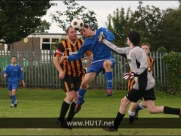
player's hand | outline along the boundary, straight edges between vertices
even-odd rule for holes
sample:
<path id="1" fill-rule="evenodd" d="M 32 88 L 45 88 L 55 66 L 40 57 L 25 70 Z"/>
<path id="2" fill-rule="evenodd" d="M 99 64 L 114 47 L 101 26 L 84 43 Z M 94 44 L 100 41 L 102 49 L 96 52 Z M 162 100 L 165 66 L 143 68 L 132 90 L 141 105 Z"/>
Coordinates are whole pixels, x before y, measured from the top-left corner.
<path id="1" fill-rule="evenodd" d="M 59 72 L 59 78 L 62 79 L 64 78 L 65 74 L 63 71 L 61 72 Z"/>
<path id="2" fill-rule="evenodd" d="M 7 74 L 4 74 L 5 79 L 7 76 Z"/>
<path id="3" fill-rule="evenodd" d="M 134 76 L 134 74 L 132 73 L 125 73 L 124 72 L 123 77 L 125 80 L 129 80 L 133 78 Z"/>
<path id="4" fill-rule="evenodd" d="M 27 87 L 26 86 L 25 82 L 21 82 L 23 83 L 23 87 Z"/>
<path id="5" fill-rule="evenodd" d="M 68 56 L 62 56 L 61 59 L 61 63 L 63 60 L 67 60 L 68 58 Z"/>
<path id="6" fill-rule="evenodd" d="M 106 38 L 105 37 L 103 31 L 101 33 L 100 31 L 99 40 L 98 39 L 99 43 L 102 43 L 102 40 Z"/>

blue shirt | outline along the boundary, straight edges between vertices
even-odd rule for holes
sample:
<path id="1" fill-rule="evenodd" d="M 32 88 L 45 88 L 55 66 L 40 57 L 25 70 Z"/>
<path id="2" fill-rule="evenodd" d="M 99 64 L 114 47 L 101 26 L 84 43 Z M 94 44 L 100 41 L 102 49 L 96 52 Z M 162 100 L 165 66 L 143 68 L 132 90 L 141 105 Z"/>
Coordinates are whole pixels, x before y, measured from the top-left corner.
<path id="1" fill-rule="evenodd" d="M 111 51 L 107 46 L 102 43 L 99 43 L 98 39 L 100 34 L 100 32 L 104 31 L 103 32 L 105 36 L 105 40 L 106 39 L 111 42 L 112 41 L 113 41 L 115 37 L 114 36 L 112 33 L 105 28 L 99 28 L 96 32 L 94 36 L 87 38 L 85 40 L 83 44 L 77 53 L 68 57 L 68 60 L 71 61 L 77 60 L 83 57 L 83 56 L 87 50 L 90 50 L 93 54 L 93 58 L 92 63 L 99 62 L 97 61 L 102 61 L 108 59 L 113 59 L 114 61 L 114 58 Z"/>
<path id="2" fill-rule="evenodd" d="M 22 80 L 24 80 L 24 77 L 21 70 L 20 66 L 16 64 L 15 66 L 14 66 L 10 64 L 9 64 L 4 71 L 4 74 L 7 74 L 7 78 L 6 76 L 8 82 L 18 82 L 19 78 Z"/>

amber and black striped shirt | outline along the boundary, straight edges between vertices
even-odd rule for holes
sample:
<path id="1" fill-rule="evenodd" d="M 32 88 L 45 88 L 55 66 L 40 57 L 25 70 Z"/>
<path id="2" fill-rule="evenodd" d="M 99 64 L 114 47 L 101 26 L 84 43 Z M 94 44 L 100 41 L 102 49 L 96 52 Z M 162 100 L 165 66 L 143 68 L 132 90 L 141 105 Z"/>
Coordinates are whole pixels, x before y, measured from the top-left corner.
<path id="1" fill-rule="evenodd" d="M 81 39 L 76 39 L 76 42 L 74 44 L 69 41 L 71 40 L 67 39 L 58 44 L 57 49 L 56 49 L 54 57 L 58 57 L 59 59 L 63 54 L 63 56 L 67 56 L 77 53 L 77 52 L 82 45 L 83 44 L 83 40 Z M 85 69 L 82 64 L 83 57 L 82 59 L 74 61 L 70 61 L 64 60 L 60 63 L 60 65 L 65 74 L 66 74 L 76 77 L 81 76 L 85 74 Z M 92 52 L 88 51 L 86 53 L 87 56 L 91 56 L 92 54 Z"/>

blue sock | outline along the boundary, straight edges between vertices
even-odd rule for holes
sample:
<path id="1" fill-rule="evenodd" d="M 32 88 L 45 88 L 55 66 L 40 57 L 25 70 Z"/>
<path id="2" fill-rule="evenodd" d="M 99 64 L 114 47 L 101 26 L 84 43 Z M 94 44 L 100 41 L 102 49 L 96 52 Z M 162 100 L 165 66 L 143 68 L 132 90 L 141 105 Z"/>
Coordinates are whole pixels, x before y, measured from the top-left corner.
<path id="1" fill-rule="evenodd" d="M 139 104 L 138 104 L 136 108 L 136 111 L 138 111 L 142 109 Z"/>
<path id="2" fill-rule="evenodd" d="M 78 96 L 78 100 L 77 104 L 80 105 L 81 105 L 84 100 L 84 95 L 86 92 L 86 90 L 79 89 Z"/>
<path id="3" fill-rule="evenodd" d="M 12 103 L 13 105 L 16 100 L 16 96 L 14 95 L 12 95 Z"/>
<path id="4" fill-rule="evenodd" d="M 112 90 L 112 77 L 113 79 L 112 71 L 110 72 L 105 72 L 106 80 L 107 90 Z"/>
<path id="5" fill-rule="evenodd" d="M 129 115 L 129 118 L 134 118 L 134 116 L 133 115 Z"/>

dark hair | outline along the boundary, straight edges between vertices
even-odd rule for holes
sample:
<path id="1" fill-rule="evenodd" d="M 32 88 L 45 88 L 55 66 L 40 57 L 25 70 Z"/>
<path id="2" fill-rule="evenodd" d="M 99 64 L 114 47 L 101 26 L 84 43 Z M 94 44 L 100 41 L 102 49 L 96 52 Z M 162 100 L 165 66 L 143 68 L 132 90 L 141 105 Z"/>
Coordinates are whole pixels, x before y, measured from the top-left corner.
<path id="1" fill-rule="evenodd" d="M 91 27 L 87 24 L 83 24 L 85 25 L 83 27 L 87 28 Z"/>
<path id="2" fill-rule="evenodd" d="M 129 40 L 131 41 L 134 46 L 138 46 L 139 43 L 141 39 L 140 33 L 136 31 L 130 31 L 128 35 Z"/>
<path id="3" fill-rule="evenodd" d="M 11 59 L 14 57 L 15 59 L 16 57 L 17 56 L 12 56 Z"/>

